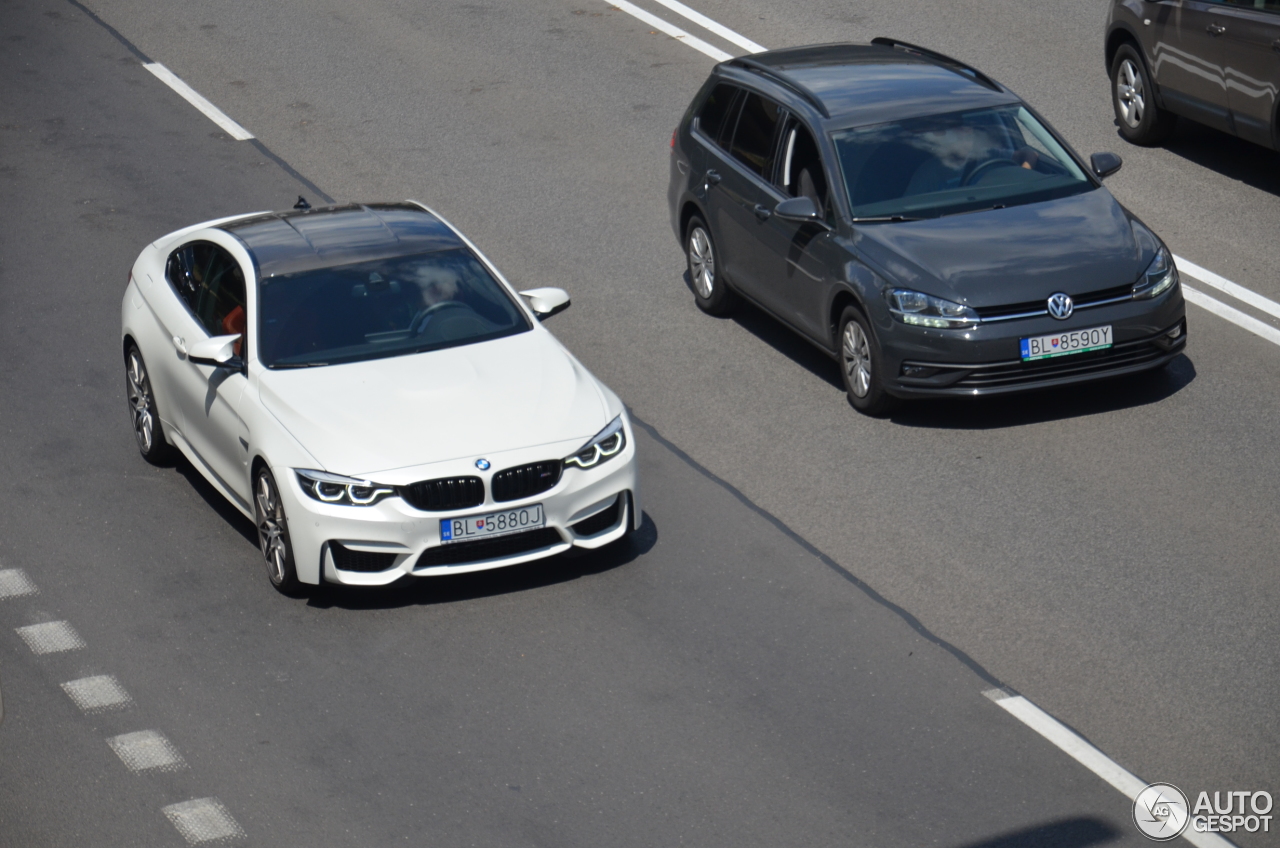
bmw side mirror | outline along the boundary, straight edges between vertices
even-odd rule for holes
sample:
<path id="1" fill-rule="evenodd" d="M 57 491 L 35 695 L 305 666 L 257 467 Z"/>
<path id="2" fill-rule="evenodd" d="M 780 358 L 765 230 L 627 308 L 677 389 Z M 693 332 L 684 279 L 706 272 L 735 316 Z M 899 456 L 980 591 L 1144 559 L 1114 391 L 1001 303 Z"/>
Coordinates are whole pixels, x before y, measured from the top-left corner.
<path id="1" fill-rule="evenodd" d="M 529 306 L 539 320 L 542 321 L 565 310 L 571 305 L 570 296 L 564 289 L 549 287 L 526 290 L 518 293 L 527 300 Z"/>
<path id="2" fill-rule="evenodd" d="M 1106 152 L 1092 154 L 1091 159 L 1091 165 L 1094 172 L 1100 179 L 1105 178 L 1117 172 L 1122 167 L 1122 158 L 1117 154 Z"/>
<path id="3" fill-rule="evenodd" d="M 188 361 L 197 364 L 237 370 L 243 368 L 243 362 L 239 356 L 235 355 L 235 343 L 241 339 L 241 334 L 233 334 L 212 337 L 196 343 L 190 348 L 187 354 Z"/>
<path id="4" fill-rule="evenodd" d="M 809 222 L 823 224 L 823 220 L 820 212 L 812 199 L 808 195 L 786 199 L 775 206 L 774 214 L 781 219 L 800 223 Z"/>

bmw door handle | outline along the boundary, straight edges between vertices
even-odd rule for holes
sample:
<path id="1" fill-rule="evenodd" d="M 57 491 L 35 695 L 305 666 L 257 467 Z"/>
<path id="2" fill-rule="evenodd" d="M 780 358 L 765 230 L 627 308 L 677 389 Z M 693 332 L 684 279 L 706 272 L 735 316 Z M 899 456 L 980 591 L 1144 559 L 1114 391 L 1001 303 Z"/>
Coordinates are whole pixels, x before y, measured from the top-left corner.
<path id="1" fill-rule="evenodd" d="M 187 348 L 183 339 L 175 335 L 172 338 L 172 342 L 175 348 L 180 354 L 185 355 L 187 354 Z"/>
<path id="2" fill-rule="evenodd" d="M 1226 31 L 1226 27 L 1227 26 L 1215 23 L 1211 23 L 1206 27 L 1206 31 L 1213 36 L 1218 36 L 1222 34 Z"/>
<path id="3" fill-rule="evenodd" d="M 708 186 L 717 185 L 722 179 L 721 175 L 713 169 L 707 171 L 705 175 L 705 179 Z"/>
<path id="4" fill-rule="evenodd" d="M 772 213 L 770 209 L 760 204 L 755 204 L 753 211 L 755 215 L 760 221 L 764 221 L 768 220 Z"/>

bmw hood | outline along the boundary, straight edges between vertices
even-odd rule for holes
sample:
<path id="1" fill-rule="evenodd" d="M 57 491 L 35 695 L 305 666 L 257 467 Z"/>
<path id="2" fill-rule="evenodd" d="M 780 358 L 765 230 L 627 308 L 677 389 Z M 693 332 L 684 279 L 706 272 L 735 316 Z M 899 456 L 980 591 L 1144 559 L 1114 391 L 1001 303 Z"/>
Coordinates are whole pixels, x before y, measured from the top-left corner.
<path id="1" fill-rule="evenodd" d="M 547 333 L 537 329 L 497 340 L 424 353 L 312 368 L 261 372 L 260 389 L 263 404 L 327 471 L 351 476 L 368 476 L 394 469 L 533 446 L 576 438 L 589 439 L 611 420 L 605 393 L 593 376 Z"/>
<path id="2" fill-rule="evenodd" d="M 978 307 L 1039 300 L 1057 292 L 1077 295 L 1133 283 L 1146 268 L 1160 244 L 1154 235 L 1116 201 L 1106 189 L 1100 188 L 1074 196 L 1019 206 L 910 222 L 860 226 L 854 241 L 859 254 L 888 275 L 893 284 Z"/>

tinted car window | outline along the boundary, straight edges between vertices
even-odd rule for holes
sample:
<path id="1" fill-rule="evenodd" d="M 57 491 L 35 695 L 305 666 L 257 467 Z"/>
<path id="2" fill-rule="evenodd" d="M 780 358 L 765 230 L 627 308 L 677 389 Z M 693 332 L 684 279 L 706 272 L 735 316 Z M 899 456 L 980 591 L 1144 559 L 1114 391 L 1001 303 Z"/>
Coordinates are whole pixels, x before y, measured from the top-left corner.
<path id="1" fill-rule="evenodd" d="M 781 159 L 777 174 L 776 185 L 791 197 L 807 196 L 811 198 L 818 209 L 825 212 L 827 208 L 828 190 L 819 151 L 811 133 L 794 118 L 784 132 L 781 148 Z"/>
<path id="2" fill-rule="evenodd" d="M 245 280 L 238 262 L 223 247 L 207 242 L 194 242 L 183 246 L 171 254 L 166 271 L 169 282 L 210 336 L 243 333 L 245 328 Z"/>
<path id="3" fill-rule="evenodd" d="M 1096 188 L 1048 130 L 1027 110 L 1017 104 L 920 118 L 840 131 L 832 134 L 853 217 L 931 217 L 999 206 L 1012 206 L 1063 197 Z"/>
<path id="4" fill-rule="evenodd" d="M 754 93 L 748 93 L 744 100 L 730 149 L 731 154 L 743 164 L 759 175 L 770 178 L 772 174 L 774 139 L 781 111 L 778 105 Z"/>
<path id="5" fill-rule="evenodd" d="M 1224 5 L 1266 11 L 1276 13 L 1280 13 L 1280 0 L 1217 0 L 1224 3 Z"/>
<path id="6" fill-rule="evenodd" d="M 322 365 L 399 355 L 475 343 L 530 330 L 530 325 L 507 293 L 468 249 L 452 249 L 423 254 L 364 262 L 268 277 L 260 281 L 260 359 L 269 367 L 296 367 Z"/>
<path id="7" fill-rule="evenodd" d="M 730 113 L 730 108 L 739 89 L 732 85 L 721 83 L 716 86 L 702 106 L 698 114 L 698 129 L 711 140 L 719 142 L 726 123 L 726 118 Z"/>

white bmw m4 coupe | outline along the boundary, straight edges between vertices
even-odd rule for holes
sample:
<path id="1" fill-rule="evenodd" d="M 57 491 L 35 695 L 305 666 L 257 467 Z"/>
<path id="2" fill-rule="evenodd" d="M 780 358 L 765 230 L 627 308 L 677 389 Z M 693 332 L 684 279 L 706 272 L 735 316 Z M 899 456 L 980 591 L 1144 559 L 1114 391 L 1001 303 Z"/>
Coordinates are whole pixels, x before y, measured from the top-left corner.
<path id="1" fill-rule="evenodd" d="M 268 577 L 279 590 L 293 594 L 305 584 L 383 585 L 408 575 L 431 576 L 500 567 L 618 541 L 639 527 L 641 513 L 633 434 L 624 405 L 539 323 L 570 304 L 565 291 L 547 287 L 518 293 L 469 240 L 429 208 L 409 202 L 258 213 L 199 224 L 165 236 L 144 249 L 133 267 L 122 305 L 122 345 L 129 410 L 138 447 L 147 461 L 166 462 L 176 448 L 239 510 L 256 523 Z"/>

